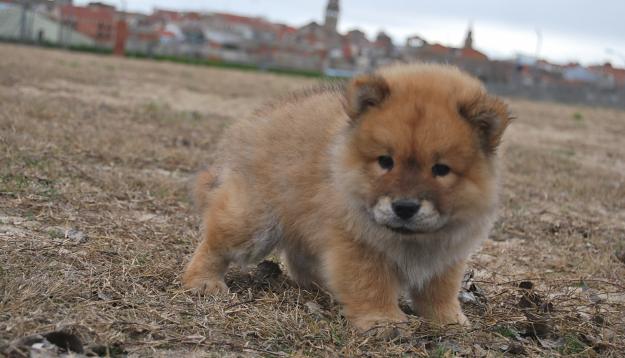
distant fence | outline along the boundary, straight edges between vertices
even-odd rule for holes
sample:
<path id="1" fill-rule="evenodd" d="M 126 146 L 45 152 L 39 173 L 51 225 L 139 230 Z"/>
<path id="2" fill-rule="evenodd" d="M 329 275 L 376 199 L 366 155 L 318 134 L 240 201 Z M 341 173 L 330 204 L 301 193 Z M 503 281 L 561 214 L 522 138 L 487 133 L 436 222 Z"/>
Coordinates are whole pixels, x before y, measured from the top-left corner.
<path id="1" fill-rule="evenodd" d="M 50 48 L 63 49 L 73 51 L 94 53 L 101 54 L 112 54 L 112 49 L 110 48 L 100 46 L 78 45 L 61 45 L 57 43 L 46 41 L 24 40 L 0 36 L 0 42 L 31 46 Z"/>
<path id="2" fill-rule="evenodd" d="M 197 58 L 186 56 L 150 55 L 138 52 L 126 52 L 125 55 L 130 58 L 148 59 L 158 61 L 163 61 L 195 65 L 255 71 L 268 72 L 279 74 L 307 77 L 321 77 L 325 76 L 321 72 L 315 71 L 257 65 L 253 64 L 232 62 Z M 0 37 L 0 43 L 9 43 L 30 46 L 49 48 L 106 55 L 112 55 L 113 51 L 109 48 L 92 46 L 61 46 L 57 44 L 49 42 L 22 41 L 17 39 Z"/>
<path id="3" fill-rule="evenodd" d="M 547 86 L 526 86 L 509 83 L 487 83 L 487 88 L 492 92 L 500 96 L 513 97 L 517 97 L 539 101 L 548 101 L 591 106 L 601 106 L 625 109 L 625 89 L 610 90 L 594 88 L 590 86 L 559 86 L 555 85 Z"/>

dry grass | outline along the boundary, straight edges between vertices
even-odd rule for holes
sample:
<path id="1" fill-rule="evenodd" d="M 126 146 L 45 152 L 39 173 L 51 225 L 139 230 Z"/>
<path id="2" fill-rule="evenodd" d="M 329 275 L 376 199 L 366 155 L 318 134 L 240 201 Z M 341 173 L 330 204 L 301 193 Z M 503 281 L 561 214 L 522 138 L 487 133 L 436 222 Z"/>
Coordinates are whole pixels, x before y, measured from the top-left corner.
<path id="1" fill-rule="evenodd" d="M 23 336 L 59 330 L 74 333 L 96 352 L 144 356 L 165 355 L 233 356 L 338 355 L 392 356 L 405 354 L 427 356 L 493 356 L 501 354 L 619 356 L 625 349 L 625 258 L 617 258 L 625 249 L 625 113 L 611 110 L 511 101 L 517 118 L 505 141 L 507 154 L 502 215 L 490 239 L 471 261 L 474 277 L 467 287 L 477 301 L 464 305 L 474 327 L 467 329 L 433 327 L 415 317 L 410 322 L 411 335 L 389 343 L 354 333 L 341 316 L 337 306 L 325 293 L 301 291 L 269 266 L 247 273 L 235 272 L 228 276 L 233 293 L 226 299 L 198 298 L 180 288 L 180 272 L 195 245 L 198 222 L 187 199 L 186 182 L 194 170 L 211 161 L 216 140 L 232 119 L 245 115 L 267 99 L 311 83 L 305 79 L 75 54 L 0 44 L 0 272 L 0 348 Z M 533 289 L 518 287 L 522 281 L 531 281 Z"/>

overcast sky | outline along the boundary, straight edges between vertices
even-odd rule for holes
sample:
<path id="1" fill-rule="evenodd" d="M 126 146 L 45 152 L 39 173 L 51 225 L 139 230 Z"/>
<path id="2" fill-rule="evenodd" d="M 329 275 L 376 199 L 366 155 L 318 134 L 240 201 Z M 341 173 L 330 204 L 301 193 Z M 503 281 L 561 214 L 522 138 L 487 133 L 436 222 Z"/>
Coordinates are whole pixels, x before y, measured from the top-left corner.
<path id="1" fill-rule="evenodd" d="M 539 49 L 540 56 L 559 62 L 578 60 L 586 64 L 609 60 L 616 65 L 625 66 L 625 0 L 528 0 L 522 1 L 500 0 L 381 0 L 340 0 L 341 12 L 339 30 L 344 31 L 354 28 L 361 28 L 371 37 L 380 30 L 384 30 L 392 36 L 396 44 L 403 44 L 407 35 L 417 34 L 432 42 L 437 42 L 450 46 L 461 46 L 469 23 L 474 27 L 474 46 L 494 58 L 511 57 L 518 53 L 536 55 L 538 34 L 542 34 L 542 45 Z M 125 0 L 127 10 L 149 12 L 154 8 L 206 11 L 224 11 L 255 16 L 262 16 L 270 20 L 300 26 L 311 20 L 322 22 L 326 0 L 287 1 L 283 0 Z M 123 0 L 103 0 L 121 8 Z M 77 0 L 78 5 L 89 1 Z"/>

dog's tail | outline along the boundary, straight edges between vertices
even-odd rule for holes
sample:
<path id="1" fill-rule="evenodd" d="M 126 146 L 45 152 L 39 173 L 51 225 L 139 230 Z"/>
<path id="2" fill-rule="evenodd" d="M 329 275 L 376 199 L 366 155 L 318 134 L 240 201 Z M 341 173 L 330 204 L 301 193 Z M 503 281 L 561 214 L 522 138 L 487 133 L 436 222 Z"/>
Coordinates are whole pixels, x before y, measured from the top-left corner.
<path id="1" fill-rule="evenodd" d="M 209 206 L 212 191 L 218 186 L 218 176 L 213 169 L 207 168 L 197 173 L 191 185 L 191 192 L 192 200 L 197 210 L 201 211 L 205 209 Z"/>

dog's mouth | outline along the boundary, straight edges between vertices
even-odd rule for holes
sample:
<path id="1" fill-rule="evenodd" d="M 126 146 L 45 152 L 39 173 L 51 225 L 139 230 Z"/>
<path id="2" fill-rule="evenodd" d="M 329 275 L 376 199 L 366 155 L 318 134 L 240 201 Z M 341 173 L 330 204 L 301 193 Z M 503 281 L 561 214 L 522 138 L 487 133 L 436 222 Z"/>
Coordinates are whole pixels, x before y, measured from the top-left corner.
<path id="1" fill-rule="evenodd" d="M 385 227 L 394 232 L 397 233 L 404 235 L 412 235 L 417 234 L 420 232 L 415 230 L 414 230 L 404 227 L 394 227 L 387 225 L 385 225 Z"/>
<path id="2" fill-rule="evenodd" d="M 442 220 L 432 225 L 422 225 L 413 227 L 406 225 L 394 225 L 386 223 L 386 224 L 381 225 L 393 232 L 403 235 L 412 235 L 429 234 L 437 232 L 444 229 L 446 226 L 445 224 L 446 220 Z"/>

